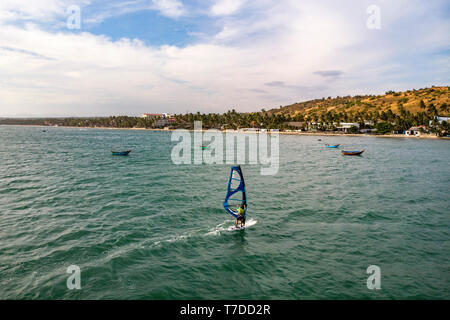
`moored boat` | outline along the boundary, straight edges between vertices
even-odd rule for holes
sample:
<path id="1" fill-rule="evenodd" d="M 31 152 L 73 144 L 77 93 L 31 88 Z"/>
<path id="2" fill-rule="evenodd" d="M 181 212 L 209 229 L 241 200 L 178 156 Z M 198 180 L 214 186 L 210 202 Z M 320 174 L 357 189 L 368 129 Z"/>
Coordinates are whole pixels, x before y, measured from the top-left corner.
<path id="1" fill-rule="evenodd" d="M 342 154 L 344 155 L 353 156 L 357 156 L 362 154 L 365 150 L 357 151 L 346 151 L 342 150 Z"/>
<path id="2" fill-rule="evenodd" d="M 131 151 L 132 150 L 122 151 L 115 151 L 111 150 L 112 154 L 112 155 L 117 156 L 128 156 Z"/>
<path id="3" fill-rule="evenodd" d="M 340 144 L 335 145 L 331 145 L 327 144 L 324 146 L 327 148 L 339 148 Z"/>

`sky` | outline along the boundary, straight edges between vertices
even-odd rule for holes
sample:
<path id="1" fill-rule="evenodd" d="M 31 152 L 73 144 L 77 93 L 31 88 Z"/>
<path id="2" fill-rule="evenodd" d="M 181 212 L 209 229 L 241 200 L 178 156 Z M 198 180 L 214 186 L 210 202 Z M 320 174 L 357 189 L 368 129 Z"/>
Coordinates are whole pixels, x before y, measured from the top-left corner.
<path id="1" fill-rule="evenodd" d="M 0 117 L 97 116 L 122 115 L 136 116 L 142 113 L 184 113 L 188 112 L 221 113 L 233 109 L 242 112 L 258 111 L 323 97 L 383 93 L 390 90 L 396 91 L 422 88 L 434 85 L 450 85 L 450 2 L 446 0 L 300 0 L 132 0 L 124 1 L 100 0 L 0 0 Z"/>

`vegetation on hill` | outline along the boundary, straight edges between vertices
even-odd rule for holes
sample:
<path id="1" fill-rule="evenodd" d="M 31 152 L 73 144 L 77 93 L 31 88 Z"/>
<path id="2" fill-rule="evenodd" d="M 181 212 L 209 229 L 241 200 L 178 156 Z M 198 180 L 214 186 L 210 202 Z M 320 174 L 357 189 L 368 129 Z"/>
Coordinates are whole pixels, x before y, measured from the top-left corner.
<path id="1" fill-rule="evenodd" d="M 348 97 L 324 98 L 295 104 L 277 109 L 268 110 L 269 114 L 281 114 L 286 115 L 297 121 L 303 121 L 321 123 L 344 122 L 355 122 L 362 123 L 370 121 L 376 123 L 385 121 L 391 123 L 400 129 L 406 129 L 414 125 L 428 125 L 430 120 L 437 116 L 449 116 L 449 106 L 450 88 L 448 87 L 435 87 L 416 90 L 409 90 L 405 92 L 398 92 L 390 91 L 383 95 L 373 96 L 375 95 Z"/>

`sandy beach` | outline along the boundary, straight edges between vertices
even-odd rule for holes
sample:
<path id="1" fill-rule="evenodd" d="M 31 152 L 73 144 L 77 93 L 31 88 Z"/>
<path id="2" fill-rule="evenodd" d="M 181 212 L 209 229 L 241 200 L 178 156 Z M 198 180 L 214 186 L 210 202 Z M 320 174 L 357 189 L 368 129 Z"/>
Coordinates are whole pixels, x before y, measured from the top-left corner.
<path id="1" fill-rule="evenodd" d="M 376 135 L 374 134 L 352 134 L 338 133 L 316 132 L 278 132 L 278 134 L 283 135 L 315 136 L 320 137 L 348 137 L 391 138 L 424 139 L 438 139 L 449 140 L 445 137 L 439 137 L 435 135 L 425 134 L 418 136 L 407 136 L 403 134 Z M 114 130 L 131 130 L 144 131 L 165 132 L 169 132 L 179 130 L 187 130 L 191 132 L 195 132 L 200 130 L 177 129 L 169 129 L 147 128 L 124 128 L 102 127 L 84 127 L 64 126 L 52 127 L 54 126 L 31 125 L 9 125 L 12 126 L 33 127 L 50 128 L 59 128 L 82 129 L 91 129 Z M 262 132 L 242 131 L 227 131 L 230 132 L 250 134 L 259 134 Z M 226 133 L 226 131 L 216 130 L 220 132 Z M 206 132 L 209 130 L 201 130 L 202 132 Z M 268 135 L 272 132 L 267 131 Z"/>

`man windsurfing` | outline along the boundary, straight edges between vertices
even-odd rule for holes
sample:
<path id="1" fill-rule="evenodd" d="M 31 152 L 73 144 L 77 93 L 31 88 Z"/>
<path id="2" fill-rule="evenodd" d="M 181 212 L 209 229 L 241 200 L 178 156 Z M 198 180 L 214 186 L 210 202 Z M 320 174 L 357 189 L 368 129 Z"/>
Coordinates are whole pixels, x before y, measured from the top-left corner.
<path id="1" fill-rule="evenodd" d="M 246 218 L 245 209 L 245 205 L 243 204 L 239 207 L 238 211 L 238 215 L 236 219 L 236 222 L 235 227 L 238 228 L 238 224 L 240 221 L 240 226 L 241 228 L 245 226 Z"/>

